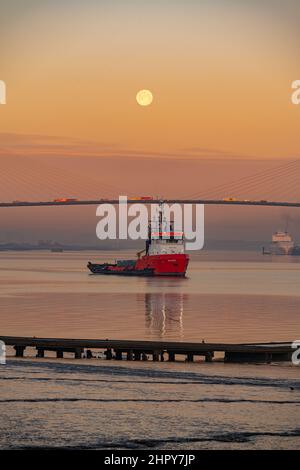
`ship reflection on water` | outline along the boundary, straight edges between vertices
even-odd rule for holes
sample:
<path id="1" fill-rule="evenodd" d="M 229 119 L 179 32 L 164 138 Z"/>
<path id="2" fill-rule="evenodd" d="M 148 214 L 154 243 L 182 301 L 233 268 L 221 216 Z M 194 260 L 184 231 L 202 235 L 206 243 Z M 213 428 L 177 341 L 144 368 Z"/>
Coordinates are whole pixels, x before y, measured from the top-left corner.
<path id="1" fill-rule="evenodd" d="M 183 321 L 183 317 L 185 294 L 181 293 L 145 293 L 145 323 L 147 336 L 155 338 L 162 338 L 172 336 L 182 338 L 184 334 Z"/>

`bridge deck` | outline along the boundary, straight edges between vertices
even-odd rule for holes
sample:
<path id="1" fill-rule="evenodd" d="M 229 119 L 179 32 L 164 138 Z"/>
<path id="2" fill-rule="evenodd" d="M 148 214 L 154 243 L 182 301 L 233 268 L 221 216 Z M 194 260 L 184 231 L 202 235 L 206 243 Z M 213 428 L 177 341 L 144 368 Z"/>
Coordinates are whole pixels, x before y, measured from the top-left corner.
<path id="1" fill-rule="evenodd" d="M 164 199 L 163 201 L 159 200 L 132 200 L 128 199 L 127 203 L 130 204 L 138 203 L 149 204 L 158 204 L 162 202 L 169 204 L 179 203 L 180 204 L 200 204 L 213 205 L 254 206 L 289 207 L 300 207 L 300 202 L 277 201 L 251 200 L 237 200 L 231 201 L 220 199 Z M 51 206 L 71 206 L 94 205 L 98 205 L 106 203 L 115 205 L 119 205 L 119 199 L 94 199 L 92 200 L 81 200 L 60 202 L 54 201 L 28 201 L 6 202 L 0 202 L 0 207 L 28 207 Z"/>

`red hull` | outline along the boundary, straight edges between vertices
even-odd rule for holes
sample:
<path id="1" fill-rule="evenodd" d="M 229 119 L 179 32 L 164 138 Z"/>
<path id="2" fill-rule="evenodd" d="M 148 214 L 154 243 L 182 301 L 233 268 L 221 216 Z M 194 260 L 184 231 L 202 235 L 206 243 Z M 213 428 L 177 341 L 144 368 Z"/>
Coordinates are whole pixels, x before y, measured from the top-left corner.
<path id="1" fill-rule="evenodd" d="M 153 276 L 185 276 L 189 261 L 189 256 L 185 254 L 163 254 L 161 255 L 152 255 L 150 256 L 146 255 L 141 258 L 136 262 L 135 269 L 139 271 L 147 269 L 153 269 Z"/>
<path id="2" fill-rule="evenodd" d="M 164 254 L 162 255 L 146 255 L 136 261 L 120 261 L 115 264 L 98 264 L 88 263 L 88 267 L 93 274 L 116 275 L 139 276 L 177 276 L 184 277 L 186 272 L 189 260 L 188 255 L 182 254 Z"/>

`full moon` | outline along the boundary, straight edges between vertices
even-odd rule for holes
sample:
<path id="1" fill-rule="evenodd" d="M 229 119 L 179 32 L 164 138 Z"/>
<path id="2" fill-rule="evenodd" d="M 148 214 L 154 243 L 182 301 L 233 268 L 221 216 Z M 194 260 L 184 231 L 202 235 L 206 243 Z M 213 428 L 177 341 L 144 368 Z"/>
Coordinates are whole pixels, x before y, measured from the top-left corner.
<path id="1" fill-rule="evenodd" d="M 136 96 L 137 103 L 141 106 L 147 106 L 151 104 L 153 100 L 153 96 L 151 92 L 152 91 L 146 90 L 145 89 L 139 91 Z"/>

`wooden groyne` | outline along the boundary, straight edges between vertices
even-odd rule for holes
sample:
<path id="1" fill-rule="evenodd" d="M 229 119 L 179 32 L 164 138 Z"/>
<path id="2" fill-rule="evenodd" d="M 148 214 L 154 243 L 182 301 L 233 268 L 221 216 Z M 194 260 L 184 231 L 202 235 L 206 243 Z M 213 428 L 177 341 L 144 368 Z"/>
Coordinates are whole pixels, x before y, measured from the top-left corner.
<path id="1" fill-rule="evenodd" d="M 259 362 L 266 363 L 282 361 L 290 361 L 293 351 L 291 342 L 281 343 L 271 343 L 233 344 L 211 343 L 199 342 L 201 343 L 165 341 L 113 340 L 49 338 L 3 336 L 0 336 L 0 338 L 6 345 L 14 348 L 16 357 L 23 357 L 26 348 L 36 348 L 36 357 L 42 358 L 45 357 L 45 352 L 51 351 L 56 353 L 57 358 L 63 358 L 65 353 L 73 353 L 76 359 L 81 359 L 84 352 L 86 357 L 93 357 L 95 351 L 104 353 L 106 359 L 110 360 L 114 359 L 119 360 L 125 359 L 138 361 L 151 359 L 156 362 L 165 360 L 174 362 L 178 356 L 183 356 L 187 362 L 193 362 L 195 357 L 203 357 L 206 362 L 212 362 L 216 352 L 224 362 Z"/>

